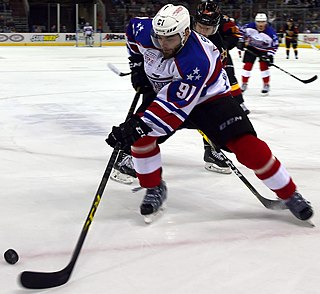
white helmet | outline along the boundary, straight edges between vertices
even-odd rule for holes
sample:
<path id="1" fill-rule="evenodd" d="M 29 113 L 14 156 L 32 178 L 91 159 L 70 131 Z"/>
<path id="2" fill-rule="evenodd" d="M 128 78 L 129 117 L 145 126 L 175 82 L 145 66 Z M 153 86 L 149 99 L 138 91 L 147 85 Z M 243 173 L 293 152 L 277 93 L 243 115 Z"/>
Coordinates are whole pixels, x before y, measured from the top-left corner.
<path id="1" fill-rule="evenodd" d="M 255 18 L 255 22 L 267 22 L 267 15 L 264 13 L 258 13 Z"/>
<path id="2" fill-rule="evenodd" d="M 156 35 L 167 36 L 178 34 L 180 35 L 183 45 L 185 41 L 185 32 L 187 28 L 190 28 L 190 18 L 189 11 L 184 6 L 178 5 L 180 6 L 175 6 L 172 4 L 168 4 L 163 7 L 158 12 L 153 19 L 152 24 L 153 30 Z"/>

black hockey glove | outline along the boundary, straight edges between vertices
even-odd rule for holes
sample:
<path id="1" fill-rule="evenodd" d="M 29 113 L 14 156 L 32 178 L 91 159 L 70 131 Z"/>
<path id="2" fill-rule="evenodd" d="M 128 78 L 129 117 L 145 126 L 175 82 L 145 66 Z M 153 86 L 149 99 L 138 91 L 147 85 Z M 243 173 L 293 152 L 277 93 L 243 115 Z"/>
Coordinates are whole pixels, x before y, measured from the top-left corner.
<path id="1" fill-rule="evenodd" d="M 264 55 L 260 56 L 260 61 L 266 62 L 269 67 L 272 63 L 273 65 L 273 56 L 271 55 Z"/>
<path id="2" fill-rule="evenodd" d="M 245 47 L 245 42 L 243 38 L 239 38 L 238 40 L 237 47 L 239 50 L 243 51 Z"/>
<path id="3" fill-rule="evenodd" d="M 140 138 L 146 136 L 152 129 L 143 122 L 139 116 L 135 115 L 130 118 L 130 119 L 123 123 L 118 126 L 113 126 L 112 131 L 108 136 L 106 140 L 107 144 L 114 148 L 118 142 L 120 144 L 120 149 L 124 149 L 128 148 Z"/>
<path id="4" fill-rule="evenodd" d="M 139 88 L 139 92 L 142 94 L 152 91 L 153 91 L 153 89 L 148 79 L 144 70 L 143 62 L 143 58 L 141 57 L 131 56 L 130 58 L 129 56 L 130 63 L 129 61 L 129 66 L 131 70 L 131 81 L 133 88 L 137 91 Z"/>

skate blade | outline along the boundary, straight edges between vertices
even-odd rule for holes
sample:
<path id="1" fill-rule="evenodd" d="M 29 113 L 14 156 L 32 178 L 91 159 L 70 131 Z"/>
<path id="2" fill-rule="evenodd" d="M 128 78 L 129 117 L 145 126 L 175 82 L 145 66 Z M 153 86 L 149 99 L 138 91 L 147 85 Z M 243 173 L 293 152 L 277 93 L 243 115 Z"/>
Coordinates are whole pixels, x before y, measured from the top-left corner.
<path id="1" fill-rule="evenodd" d="M 263 96 L 269 96 L 269 93 L 261 93 L 261 96 L 265 97 Z"/>
<path id="2" fill-rule="evenodd" d="M 132 176 L 124 174 L 115 169 L 113 169 L 111 174 L 110 177 L 113 180 L 120 183 L 124 184 L 129 185 L 133 183 L 134 179 Z"/>
<path id="3" fill-rule="evenodd" d="M 160 209 L 156 212 L 149 215 L 144 215 L 143 218 L 144 216 L 144 221 L 146 224 L 150 224 L 154 222 L 153 221 L 159 218 L 162 214 L 166 207 L 166 205 L 164 202 Z"/>
<path id="4" fill-rule="evenodd" d="M 304 222 L 308 225 L 308 226 L 312 228 L 316 226 L 315 225 L 311 220 L 308 220 Z"/>
<path id="5" fill-rule="evenodd" d="M 232 172 L 232 171 L 229 167 L 225 168 L 221 168 L 216 166 L 211 163 L 205 163 L 205 169 L 211 172 L 215 172 L 223 174 L 231 174 Z"/>

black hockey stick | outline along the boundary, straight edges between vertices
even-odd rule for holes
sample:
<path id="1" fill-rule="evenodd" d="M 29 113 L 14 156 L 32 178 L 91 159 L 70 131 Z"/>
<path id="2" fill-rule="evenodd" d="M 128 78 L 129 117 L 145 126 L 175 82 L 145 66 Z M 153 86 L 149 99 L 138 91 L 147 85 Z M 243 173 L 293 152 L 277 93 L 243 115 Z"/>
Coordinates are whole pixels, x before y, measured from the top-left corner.
<path id="1" fill-rule="evenodd" d="M 308 84 L 306 83 L 310 83 L 316 80 L 318 77 L 319 76 L 315 75 L 309 79 L 304 80 L 299 78 L 296 76 L 290 73 L 273 63 L 271 63 L 270 66 L 273 66 L 277 68 L 287 74 L 303 83 Z M 254 52 L 249 49 L 246 49 L 244 50 L 251 54 L 259 58 L 260 58 L 260 56 Z"/>
<path id="2" fill-rule="evenodd" d="M 313 44 L 310 42 L 309 42 L 302 40 L 298 39 L 299 42 L 305 43 L 310 45 L 312 49 L 314 49 L 318 51 L 320 51 L 320 48 L 318 48 Z"/>
<path id="3" fill-rule="evenodd" d="M 217 151 L 217 152 L 223 160 L 231 169 L 234 173 L 247 187 L 260 202 L 267 208 L 273 210 L 281 210 L 288 209 L 284 202 L 280 200 L 274 200 L 268 199 L 262 196 L 252 185 L 239 170 L 232 162 L 222 151 L 222 150 Z M 208 143 L 216 150 L 216 149 L 214 145 L 208 137 L 200 130 L 198 130 L 199 132 Z"/>
<path id="4" fill-rule="evenodd" d="M 110 70 L 119 76 L 126 76 L 131 74 L 131 72 L 125 73 L 122 72 L 112 64 L 110 63 L 107 64 Z"/>
<path id="5" fill-rule="evenodd" d="M 97 209 L 101 199 L 112 169 L 116 159 L 119 152 L 119 145 L 117 144 L 112 153 L 98 188 L 88 215 L 83 226 L 82 230 L 72 255 L 72 257 L 69 263 L 66 267 L 59 271 L 53 272 L 43 272 L 25 271 L 21 273 L 20 278 L 21 285 L 26 288 L 33 289 L 42 289 L 55 287 L 60 286 L 66 283 L 69 279 L 73 270 L 78 257 L 79 257 L 80 252 Z M 126 120 L 130 118 L 134 111 L 138 102 L 140 95 L 139 90 L 135 95 L 130 108 L 127 115 Z"/>
<path id="6" fill-rule="evenodd" d="M 299 78 L 283 69 L 275 64 L 270 64 L 270 66 L 273 66 L 277 68 L 287 74 L 296 79 L 305 84 L 310 83 L 316 80 L 317 80 L 318 76 L 316 75 L 315 75 L 309 79 L 304 80 Z"/>

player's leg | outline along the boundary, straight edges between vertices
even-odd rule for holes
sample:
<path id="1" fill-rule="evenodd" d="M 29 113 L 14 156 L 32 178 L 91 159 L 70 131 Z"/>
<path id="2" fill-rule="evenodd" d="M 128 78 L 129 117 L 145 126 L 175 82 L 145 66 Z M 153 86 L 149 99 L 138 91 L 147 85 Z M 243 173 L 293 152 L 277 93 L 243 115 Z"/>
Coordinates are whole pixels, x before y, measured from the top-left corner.
<path id="1" fill-rule="evenodd" d="M 144 216 L 146 222 L 152 221 L 152 217 L 160 211 L 167 197 L 167 190 L 165 182 L 162 179 L 162 166 L 160 150 L 156 137 L 145 136 L 136 141 L 131 147 L 131 152 L 135 168 L 141 187 L 146 188 L 146 193 L 140 207 L 140 213 Z"/>
<path id="2" fill-rule="evenodd" d="M 267 63 L 263 61 L 259 61 L 260 68 L 262 80 L 263 80 L 263 87 L 261 91 L 261 94 L 265 96 L 266 94 L 267 96 L 270 90 L 270 71 L 269 67 Z"/>
<path id="3" fill-rule="evenodd" d="M 245 92 L 247 90 L 248 84 L 249 79 L 251 75 L 251 71 L 253 67 L 253 65 L 256 59 L 256 56 L 247 51 L 245 51 L 243 59 L 244 67 L 243 65 L 242 76 L 242 83 L 241 88 L 242 92 Z"/>
<path id="4" fill-rule="evenodd" d="M 290 48 L 291 44 L 290 40 L 286 38 L 285 42 L 286 50 L 286 59 L 289 59 L 290 52 Z"/>
<path id="5" fill-rule="evenodd" d="M 298 51 L 297 47 L 298 43 L 297 45 L 297 40 L 293 40 L 292 42 L 292 46 L 294 51 L 295 58 L 298 59 Z"/>
<path id="6" fill-rule="evenodd" d="M 313 212 L 309 203 L 297 191 L 295 184 L 283 165 L 274 155 L 266 143 L 258 138 L 250 121 L 241 108 L 232 98 L 222 98 L 202 106 L 198 106 L 191 114 L 189 118 L 216 144 L 229 151 L 232 151 L 236 156 L 238 161 L 253 171 L 262 182 L 280 198 L 284 200 L 285 204 L 296 217 L 302 220 L 307 220 L 312 216 Z"/>

